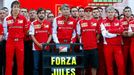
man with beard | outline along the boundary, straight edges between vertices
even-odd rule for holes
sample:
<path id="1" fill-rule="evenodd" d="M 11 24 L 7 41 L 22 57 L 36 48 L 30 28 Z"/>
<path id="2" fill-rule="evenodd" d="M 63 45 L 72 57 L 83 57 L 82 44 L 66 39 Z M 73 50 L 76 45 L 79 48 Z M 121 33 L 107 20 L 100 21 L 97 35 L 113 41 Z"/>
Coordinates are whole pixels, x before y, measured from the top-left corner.
<path id="1" fill-rule="evenodd" d="M 46 43 L 50 43 L 51 39 L 51 26 L 50 21 L 49 23 L 46 19 L 45 21 L 45 14 L 46 14 L 44 9 L 40 8 L 37 10 L 37 15 L 38 19 L 32 23 L 30 27 L 30 31 L 29 34 L 30 34 L 33 41 L 33 54 L 34 62 L 33 75 L 40 75 L 39 72 L 40 68 L 38 67 L 40 66 L 39 63 L 41 62 L 39 62 L 41 59 L 42 54 L 48 52 L 48 48 L 44 48 L 47 50 L 42 51 L 43 47 L 42 44 Z M 51 75 L 47 72 L 49 72 L 48 69 L 44 69 L 43 71 L 43 75 Z M 44 63 L 46 64 L 50 63 L 48 61 L 50 60 L 47 58 L 43 58 L 46 60 L 42 62 L 46 62 Z"/>

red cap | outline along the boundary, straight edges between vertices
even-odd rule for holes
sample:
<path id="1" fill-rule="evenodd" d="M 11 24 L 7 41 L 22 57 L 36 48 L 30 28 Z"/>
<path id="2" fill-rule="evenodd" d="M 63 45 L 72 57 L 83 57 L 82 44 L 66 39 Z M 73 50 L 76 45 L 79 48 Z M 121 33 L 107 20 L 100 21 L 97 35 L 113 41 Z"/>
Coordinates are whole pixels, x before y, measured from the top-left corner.
<path id="1" fill-rule="evenodd" d="M 92 12 L 93 8 L 92 8 L 88 6 L 87 5 L 84 9 L 85 12 L 89 12 L 88 11 Z"/>

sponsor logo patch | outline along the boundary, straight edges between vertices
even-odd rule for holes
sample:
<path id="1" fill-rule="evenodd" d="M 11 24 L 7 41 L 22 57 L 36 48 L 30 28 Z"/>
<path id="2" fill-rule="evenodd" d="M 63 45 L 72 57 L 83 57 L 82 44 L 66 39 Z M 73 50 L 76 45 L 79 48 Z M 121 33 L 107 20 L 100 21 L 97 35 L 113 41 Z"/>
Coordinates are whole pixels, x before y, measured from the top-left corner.
<path id="1" fill-rule="evenodd" d="M 12 24 L 14 21 L 13 20 L 9 20 L 8 19 L 7 24 Z"/>
<path id="2" fill-rule="evenodd" d="M 58 21 L 58 24 L 64 24 L 64 21 Z"/>
<path id="3" fill-rule="evenodd" d="M 88 23 L 83 23 L 82 22 L 81 27 L 87 27 L 88 25 Z"/>

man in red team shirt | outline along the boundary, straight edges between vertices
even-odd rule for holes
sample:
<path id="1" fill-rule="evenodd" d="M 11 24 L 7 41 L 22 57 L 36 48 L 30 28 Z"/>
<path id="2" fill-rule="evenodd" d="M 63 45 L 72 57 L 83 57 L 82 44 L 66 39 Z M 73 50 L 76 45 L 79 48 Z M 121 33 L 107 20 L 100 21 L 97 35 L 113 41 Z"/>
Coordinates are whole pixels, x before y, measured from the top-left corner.
<path id="1" fill-rule="evenodd" d="M 42 52 L 45 52 L 46 54 L 47 50 L 43 51 L 41 50 L 43 49 L 42 44 L 45 43 L 50 43 L 51 39 L 52 35 L 51 37 L 52 31 L 51 30 L 51 26 L 50 21 L 49 23 L 46 19 L 45 21 L 45 10 L 41 8 L 40 7 L 37 11 L 37 15 L 38 19 L 31 24 L 33 25 L 31 25 L 29 34 L 30 34 L 34 43 L 33 44 L 33 52 L 34 62 L 33 75 L 39 75 L 39 62 L 41 58 Z M 44 70 L 43 71 L 43 75 L 51 75 L 47 72 L 50 72 L 46 69 Z M 43 58 L 46 60 L 42 62 L 46 62 L 46 64 L 50 62 L 47 61 L 50 59 L 45 58 L 47 59 Z"/>
<path id="2" fill-rule="evenodd" d="M 28 15 L 28 10 L 25 8 L 21 8 L 20 10 L 20 14 L 24 16 L 27 20 L 27 25 L 25 25 L 25 34 L 26 32 L 24 39 L 24 61 L 25 59 L 24 64 L 24 69 L 25 73 L 24 71 L 25 75 L 31 75 L 32 73 L 32 65 L 33 67 L 32 61 L 33 63 L 32 56 L 32 42 L 31 38 L 29 34 L 29 30 L 31 23 L 31 22 Z"/>
<path id="3" fill-rule="evenodd" d="M 127 8 L 126 6 L 123 10 L 123 13 L 125 17 L 124 18 L 120 20 L 123 27 L 124 27 L 123 40 L 123 52 L 124 58 L 126 69 L 129 74 L 130 70 L 129 65 L 130 64 L 129 62 L 131 61 L 129 59 L 128 61 L 130 49 L 131 40 L 131 37 L 128 36 L 128 32 L 129 22 L 133 20 L 133 18 L 131 16 L 132 12 L 131 8 L 127 6 Z"/>
<path id="4" fill-rule="evenodd" d="M 76 20 L 70 16 L 70 9 L 68 5 L 67 4 L 63 4 L 61 7 L 61 9 L 62 15 L 55 18 L 53 22 L 53 39 L 55 43 L 62 43 L 60 44 L 64 43 L 69 44 L 69 43 L 73 43 L 74 41 L 74 39 L 76 35 L 75 31 L 76 25 Z"/>
<path id="5" fill-rule="evenodd" d="M 17 75 L 24 75 L 24 40 L 25 30 L 25 26 L 27 23 L 27 21 L 25 17 L 19 14 L 20 8 L 20 3 L 18 1 L 14 1 L 13 3 L 12 1 L 11 8 L 11 16 L 10 16 L 6 18 L 8 33 L 7 37 L 6 50 L 6 68 L 5 75 L 12 75 L 12 68 L 14 55 L 16 55 L 17 67 Z"/>
<path id="6" fill-rule="evenodd" d="M 97 42 L 97 35 L 96 37 L 97 33 L 97 22 L 95 20 L 91 19 L 90 14 L 91 14 L 91 10 L 93 10 L 89 7 L 86 7 L 84 10 L 85 14 L 85 18 L 84 19 L 79 21 L 77 25 L 77 34 L 79 35 L 79 39 L 82 40 L 79 42 L 83 44 L 85 59 L 84 64 L 85 62 L 85 74 L 83 75 L 86 75 L 86 71 L 89 67 L 89 63 L 91 66 L 91 71 L 92 75 L 96 75 L 98 66 L 98 57 Z"/>
<path id="7" fill-rule="evenodd" d="M 6 13 L 4 9 L 2 9 L 4 8 L 0 9 L 0 73 L 2 75 L 2 70 L 4 73 L 5 63 L 5 42 L 4 35 L 5 34 L 1 34 L 2 31 L 3 33 L 3 27 L 4 29 L 3 23 L 5 16 L 6 18 Z M 2 29 L 2 30 L 1 31 L 1 29 Z M 2 35 L 2 38 L 1 36 Z"/>
<path id="8" fill-rule="evenodd" d="M 93 18 L 92 17 L 93 22 L 96 22 L 97 23 L 97 27 L 98 31 L 97 31 L 99 35 L 97 35 L 97 40 L 98 38 L 97 42 L 98 52 L 99 61 L 99 65 L 97 73 L 97 75 L 105 75 L 105 67 L 104 58 L 103 45 L 103 38 L 101 34 L 100 25 L 103 20 L 101 16 L 101 11 L 100 13 L 99 8 L 95 8 L 92 10 L 92 14 Z"/>
<path id="9" fill-rule="evenodd" d="M 122 41 L 122 37 L 121 35 L 123 31 L 123 27 L 121 25 L 119 20 L 118 20 L 114 17 L 115 13 L 115 9 L 114 8 L 110 6 L 111 7 L 107 7 L 106 10 L 107 17 L 106 18 L 101 24 L 100 27 L 101 25 L 101 30 L 104 40 L 104 53 L 106 65 L 107 73 L 109 75 L 114 75 L 113 68 L 113 60 L 115 60 L 118 70 L 118 75 L 125 75 L 125 69 L 123 56 L 122 51 L 121 45 Z"/>
<path id="10" fill-rule="evenodd" d="M 2 43 L 4 32 L 2 23 L 0 21 L 0 49 L 2 49 Z M 0 50 L 0 74 L 2 75 L 2 70 L 3 64 L 2 66 L 3 62 L 2 64 L 3 61 L 2 50 Z"/>
<path id="11" fill-rule="evenodd" d="M 134 46 L 133 48 L 134 44 L 134 20 L 132 20 L 131 22 L 130 20 L 128 31 L 128 36 L 131 37 L 131 42 L 130 49 L 130 53 L 132 64 L 132 70 L 131 75 L 134 75 Z"/>

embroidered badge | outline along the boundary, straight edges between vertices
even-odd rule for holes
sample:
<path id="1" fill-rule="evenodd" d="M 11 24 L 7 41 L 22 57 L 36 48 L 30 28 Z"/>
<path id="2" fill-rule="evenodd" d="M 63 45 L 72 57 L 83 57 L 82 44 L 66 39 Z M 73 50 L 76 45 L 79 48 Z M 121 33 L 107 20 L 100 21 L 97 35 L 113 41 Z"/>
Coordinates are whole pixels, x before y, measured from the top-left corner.
<path id="1" fill-rule="evenodd" d="M 73 23 L 73 21 L 68 22 L 69 25 L 72 25 Z"/>
<path id="2" fill-rule="evenodd" d="M 97 26 L 97 23 L 93 23 L 92 21 L 91 25 L 93 26 Z"/>
<path id="3" fill-rule="evenodd" d="M 12 24 L 13 22 L 13 20 L 9 20 L 8 19 L 7 24 Z"/>
<path id="4" fill-rule="evenodd" d="M 18 20 L 18 23 L 23 23 L 23 20 Z"/>
<path id="5" fill-rule="evenodd" d="M 122 22 L 122 25 L 127 25 L 128 23 L 129 22 L 126 21 Z"/>
<path id="6" fill-rule="evenodd" d="M 107 26 L 110 26 L 110 23 L 106 23 L 103 25 Z"/>
<path id="7" fill-rule="evenodd" d="M 115 26 L 119 26 L 119 23 L 114 23 Z"/>
<path id="8" fill-rule="evenodd" d="M 49 25 L 45 25 L 44 23 L 44 27 L 47 28 L 49 28 Z"/>
<path id="9" fill-rule="evenodd" d="M 34 24 L 35 29 L 37 29 L 41 28 L 41 25 L 39 24 L 35 25 Z"/>
<path id="10" fill-rule="evenodd" d="M 87 27 L 88 25 L 88 23 L 83 23 L 82 22 L 81 27 Z"/>
<path id="11" fill-rule="evenodd" d="M 58 24 L 64 24 L 64 21 L 60 21 L 62 20 L 58 21 Z"/>

